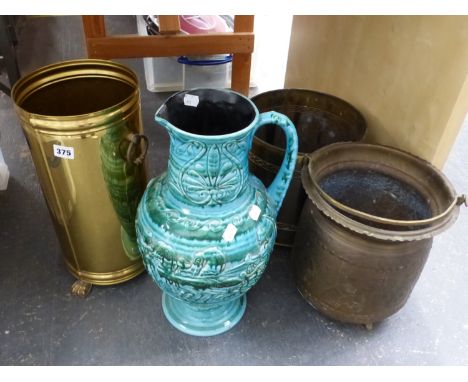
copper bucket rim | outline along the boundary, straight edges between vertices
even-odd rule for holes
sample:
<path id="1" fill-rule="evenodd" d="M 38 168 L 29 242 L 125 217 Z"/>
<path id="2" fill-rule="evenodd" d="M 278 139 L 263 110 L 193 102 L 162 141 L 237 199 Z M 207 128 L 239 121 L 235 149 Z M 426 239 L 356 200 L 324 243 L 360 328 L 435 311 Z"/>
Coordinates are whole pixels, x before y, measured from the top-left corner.
<path id="1" fill-rule="evenodd" d="M 279 93 L 296 92 L 314 94 L 336 100 L 352 110 L 359 119 L 359 127 L 362 134 L 357 138 L 353 139 L 353 141 L 361 141 L 365 139 L 368 132 L 366 120 L 360 111 L 350 103 L 343 99 L 325 92 L 302 88 L 286 88 L 282 89 L 275 89 L 257 94 L 250 99 L 254 102 L 259 98 L 271 94 Z M 284 154 L 284 149 L 270 143 L 258 137 L 254 136 L 253 139 L 254 144 L 262 145 L 263 146 L 279 155 Z M 304 159 L 310 152 L 304 151 L 298 151 L 298 164 L 301 164 Z M 322 111 L 327 111 L 325 110 L 319 109 Z"/>
<path id="2" fill-rule="evenodd" d="M 391 241 L 412 241 L 428 239 L 445 230 L 457 220 L 460 204 L 466 204 L 466 195 L 458 196 L 452 184 L 444 174 L 429 162 L 406 151 L 389 146 L 376 144 L 349 142 L 339 142 L 324 147 L 306 156 L 308 164 L 303 166 L 301 173 L 301 180 L 308 197 L 321 212 L 336 223 L 354 232 L 373 238 Z M 392 223 L 391 220 L 368 214 L 344 205 L 331 197 L 318 184 L 314 175 L 314 164 L 323 156 L 334 150 L 347 149 L 359 150 L 360 148 L 376 150 L 393 155 L 404 156 L 418 165 L 424 166 L 432 172 L 442 181 L 452 196 L 452 200 L 444 211 L 426 221 L 412 221 L 394 220 L 395 226 L 401 225 L 420 226 L 422 222 L 430 226 L 407 231 L 400 231 L 375 227 L 362 223 L 343 214 L 342 211 L 350 213 L 355 216 L 355 211 L 359 212 L 358 217 L 367 218 L 371 221 L 382 223 Z"/>

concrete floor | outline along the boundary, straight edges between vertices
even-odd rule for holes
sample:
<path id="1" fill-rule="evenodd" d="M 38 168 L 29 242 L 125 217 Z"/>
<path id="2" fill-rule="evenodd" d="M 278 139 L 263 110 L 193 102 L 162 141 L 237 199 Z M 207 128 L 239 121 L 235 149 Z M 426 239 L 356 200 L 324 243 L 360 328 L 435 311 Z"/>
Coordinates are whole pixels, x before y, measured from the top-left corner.
<path id="1" fill-rule="evenodd" d="M 306 303 L 296 291 L 287 252 L 275 250 L 264 276 L 248 294 L 248 304 L 245 316 L 237 326 L 226 334 L 208 338 L 198 338 L 185 335 L 173 328 L 163 316 L 160 290 L 146 274 L 122 285 L 107 287 L 95 287 L 87 299 L 81 299 L 70 295 L 70 286 L 74 280 L 64 267 L 61 253 L 36 176 L 30 154 L 9 98 L 0 93 L 1 146 L 11 173 L 8 189 L 0 194 L 0 365 L 464 365 L 468 364 L 468 259 L 467 210 L 463 209 L 456 225 L 436 238 L 426 266 L 408 302 L 400 312 L 368 331 L 361 327 L 334 322 L 322 316 Z M 79 17 L 46 17 L 20 21 L 18 56 L 22 74 L 53 61 L 85 57 Z M 151 142 L 148 160 L 151 177 L 163 170 L 167 160 L 168 137 L 151 119 L 154 112 L 168 94 L 151 94 L 141 86 L 144 129 Z M 444 170 L 460 194 L 468 191 L 468 165 L 465 159 L 468 142 L 468 124 L 465 123 Z M 125 32 L 135 30 L 132 19 L 127 17 L 112 18 L 110 29 Z M 143 65 L 141 60 L 120 60 L 133 68 L 143 81 Z"/>

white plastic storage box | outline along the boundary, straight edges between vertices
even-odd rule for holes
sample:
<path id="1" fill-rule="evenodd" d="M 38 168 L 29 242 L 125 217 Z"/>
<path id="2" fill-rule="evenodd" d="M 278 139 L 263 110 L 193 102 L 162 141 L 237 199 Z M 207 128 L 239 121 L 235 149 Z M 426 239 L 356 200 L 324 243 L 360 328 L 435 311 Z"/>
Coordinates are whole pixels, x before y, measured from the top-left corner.
<path id="1" fill-rule="evenodd" d="M 178 57 L 152 57 L 148 58 L 143 58 L 143 59 L 147 89 L 152 92 L 162 92 L 183 90 L 184 86 L 183 81 L 183 66 L 177 62 Z M 142 36 L 148 35 L 146 27 L 146 22 L 143 16 L 137 16 L 137 22 L 138 34 Z"/>
<path id="2" fill-rule="evenodd" d="M 232 57 L 225 54 L 220 55 L 180 57 L 167 57 L 143 58 L 147 89 L 152 92 L 163 92 L 176 91 L 200 87 L 219 88 L 231 88 L 231 77 Z M 144 36 L 148 35 L 147 26 L 144 16 L 136 16 L 137 22 L 138 34 Z M 183 29 L 181 33 L 187 33 Z"/>
<path id="3" fill-rule="evenodd" d="M 215 56 L 180 57 L 179 61 L 183 66 L 183 85 L 185 89 L 189 89 L 202 87 L 219 88 L 230 88 L 231 83 L 232 57 L 228 55 L 213 55 Z"/>

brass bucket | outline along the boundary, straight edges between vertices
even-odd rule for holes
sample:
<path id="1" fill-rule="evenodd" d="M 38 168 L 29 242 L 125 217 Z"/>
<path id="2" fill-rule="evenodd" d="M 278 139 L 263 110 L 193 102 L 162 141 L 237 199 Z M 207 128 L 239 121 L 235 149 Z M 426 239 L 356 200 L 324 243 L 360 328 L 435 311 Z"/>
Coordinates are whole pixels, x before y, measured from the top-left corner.
<path id="1" fill-rule="evenodd" d="M 120 283 L 133 278 L 144 270 L 134 239 L 136 235 L 134 224 L 136 208 L 146 184 L 145 168 L 143 162 L 147 147 L 147 139 L 142 134 L 138 81 L 136 75 L 126 67 L 109 61 L 88 59 L 62 62 L 41 68 L 24 77 L 16 83 L 12 91 L 12 98 L 31 152 L 40 184 L 60 242 L 64 253 L 65 265 L 78 280 L 71 289 L 75 294 L 86 295 L 92 284 L 105 285 Z"/>
<path id="2" fill-rule="evenodd" d="M 459 205 L 466 201 L 464 196 L 457 197 L 453 187 L 443 174 L 429 163 L 408 153 L 385 146 L 357 143 L 337 143 L 318 150 L 309 156 L 309 164 L 302 169 L 302 180 L 308 197 L 301 214 L 295 245 L 292 252 L 298 289 L 304 298 L 319 311 L 330 318 L 349 323 L 365 324 L 369 327 L 397 312 L 406 302 L 425 265 L 432 243 L 433 236 L 448 228 L 458 217 Z"/>
<path id="3" fill-rule="evenodd" d="M 292 247 L 296 230 L 296 227 L 306 195 L 301 184 L 300 172 L 304 162 L 305 155 L 332 143 L 344 141 L 359 141 L 363 139 L 366 132 L 366 124 L 364 118 L 355 108 L 345 101 L 330 95 L 310 90 L 300 89 L 281 89 L 267 92 L 254 96 L 252 100 L 261 112 L 272 110 L 279 112 L 288 116 L 295 125 L 299 140 L 299 150 L 295 173 L 279 214 L 277 222 L 278 231 L 276 244 L 281 246 Z M 272 126 L 260 130 L 255 136 L 249 158 L 249 162 L 252 173 L 268 185 L 272 181 L 282 162 L 284 155 L 284 139 L 281 130 Z"/>

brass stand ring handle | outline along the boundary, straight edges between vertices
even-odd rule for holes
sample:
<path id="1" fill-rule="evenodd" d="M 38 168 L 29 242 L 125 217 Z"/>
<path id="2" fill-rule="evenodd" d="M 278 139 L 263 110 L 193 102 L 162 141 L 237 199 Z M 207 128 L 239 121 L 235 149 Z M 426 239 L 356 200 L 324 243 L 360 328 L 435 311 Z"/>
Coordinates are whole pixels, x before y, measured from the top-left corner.
<path id="1" fill-rule="evenodd" d="M 126 151 L 125 160 L 136 165 L 141 165 L 143 162 L 148 150 L 149 143 L 148 139 L 145 135 L 141 134 L 135 134 L 131 133 L 126 136 L 125 139 L 130 142 Z M 136 149 L 140 146 L 143 141 L 143 147 L 140 155 L 135 158 Z"/>

